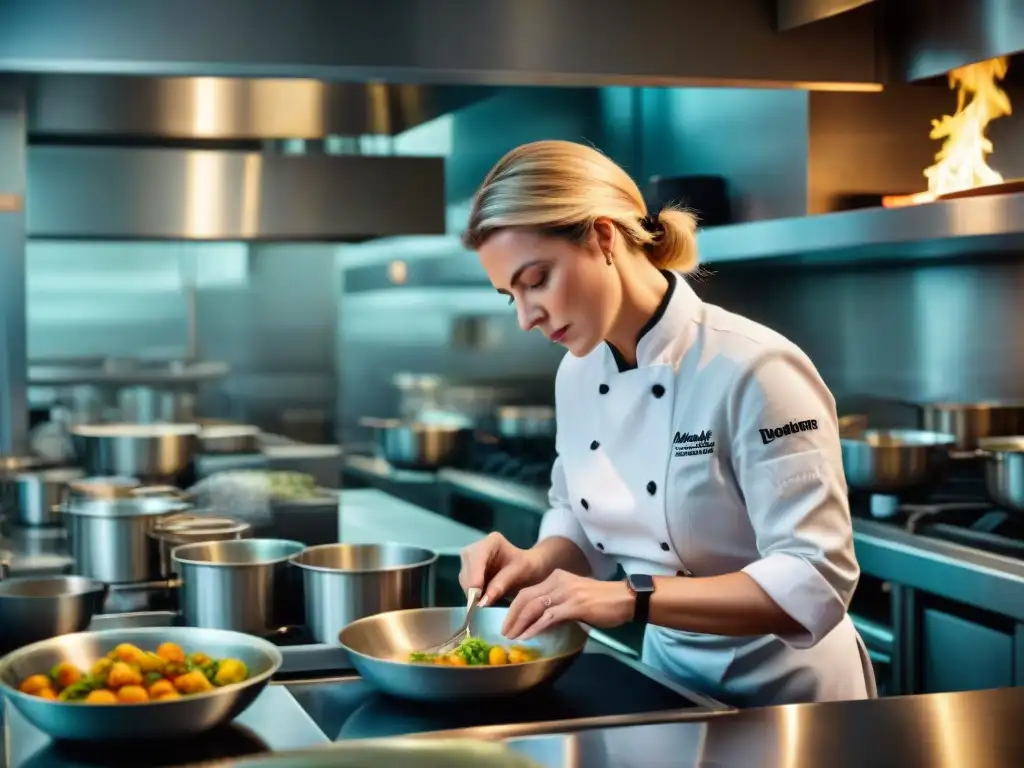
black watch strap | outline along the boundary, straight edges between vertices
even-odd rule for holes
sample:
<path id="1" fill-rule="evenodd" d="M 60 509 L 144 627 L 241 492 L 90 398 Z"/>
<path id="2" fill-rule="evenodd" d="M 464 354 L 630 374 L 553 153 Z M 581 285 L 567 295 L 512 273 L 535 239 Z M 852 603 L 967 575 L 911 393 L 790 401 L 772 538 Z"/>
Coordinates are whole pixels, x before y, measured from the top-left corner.
<path id="1" fill-rule="evenodd" d="M 653 579 L 650 575 L 642 574 L 627 575 L 627 584 L 635 599 L 635 605 L 633 622 L 646 625 L 649 621 L 651 595 L 655 592 Z"/>

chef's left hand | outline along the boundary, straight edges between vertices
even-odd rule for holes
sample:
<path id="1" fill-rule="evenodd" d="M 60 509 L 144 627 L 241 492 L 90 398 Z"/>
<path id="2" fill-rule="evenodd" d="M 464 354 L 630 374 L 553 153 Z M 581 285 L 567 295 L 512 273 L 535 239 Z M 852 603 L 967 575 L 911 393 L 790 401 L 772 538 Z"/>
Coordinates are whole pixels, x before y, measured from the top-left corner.
<path id="1" fill-rule="evenodd" d="M 510 640 L 526 641 L 550 626 L 567 621 L 580 621 L 598 628 L 612 628 L 630 621 L 635 613 L 635 598 L 623 581 L 601 581 L 576 575 L 562 570 L 556 570 L 543 582 L 520 591 L 511 604 L 501 633 Z"/>

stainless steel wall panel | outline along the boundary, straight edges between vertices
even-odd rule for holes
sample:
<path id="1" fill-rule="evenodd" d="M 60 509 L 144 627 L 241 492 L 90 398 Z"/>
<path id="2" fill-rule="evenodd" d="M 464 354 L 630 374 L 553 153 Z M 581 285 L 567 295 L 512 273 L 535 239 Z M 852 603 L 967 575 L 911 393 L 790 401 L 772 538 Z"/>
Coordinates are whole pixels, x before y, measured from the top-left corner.
<path id="1" fill-rule="evenodd" d="M 0 454 L 26 452 L 28 423 L 26 378 L 27 374 L 25 301 L 25 246 L 26 130 L 25 107 L 22 85 L 17 79 L 0 77 Z"/>

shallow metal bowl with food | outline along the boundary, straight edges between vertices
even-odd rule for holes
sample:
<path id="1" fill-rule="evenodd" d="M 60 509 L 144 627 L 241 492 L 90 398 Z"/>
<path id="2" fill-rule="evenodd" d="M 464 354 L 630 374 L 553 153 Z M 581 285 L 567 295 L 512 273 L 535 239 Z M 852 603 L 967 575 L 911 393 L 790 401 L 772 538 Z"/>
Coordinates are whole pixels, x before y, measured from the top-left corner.
<path id="1" fill-rule="evenodd" d="M 583 651 L 588 635 L 580 625 L 574 622 L 554 626 L 524 644 L 539 654 L 535 660 L 517 664 L 470 666 L 463 667 L 409 662 L 410 654 L 445 642 L 457 632 L 465 618 L 465 608 L 424 608 L 383 613 L 356 621 L 340 632 L 339 641 L 348 651 L 353 665 L 364 679 L 379 690 L 397 697 L 421 701 L 446 702 L 503 697 L 524 692 L 559 678 Z M 508 647 L 517 644 L 501 636 L 501 628 L 508 609 L 497 607 L 476 609 L 470 628 L 470 634 L 492 644 Z"/>
<path id="2" fill-rule="evenodd" d="M 234 719 L 253 702 L 282 664 L 281 652 L 272 644 L 256 637 L 236 632 L 186 627 L 158 627 L 81 633 L 61 636 L 29 645 L 0 659 L 0 687 L 10 703 L 33 725 L 51 738 L 70 741 L 105 741 L 111 743 L 182 737 L 205 732 Z M 19 685 L 32 675 L 45 674 L 63 661 L 85 670 L 123 643 L 151 652 L 163 643 L 175 643 L 188 653 L 201 652 L 215 659 L 235 658 L 246 664 L 248 676 L 241 682 L 214 688 L 208 692 L 143 703 L 99 705 L 49 699 L 20 692 Z"/>

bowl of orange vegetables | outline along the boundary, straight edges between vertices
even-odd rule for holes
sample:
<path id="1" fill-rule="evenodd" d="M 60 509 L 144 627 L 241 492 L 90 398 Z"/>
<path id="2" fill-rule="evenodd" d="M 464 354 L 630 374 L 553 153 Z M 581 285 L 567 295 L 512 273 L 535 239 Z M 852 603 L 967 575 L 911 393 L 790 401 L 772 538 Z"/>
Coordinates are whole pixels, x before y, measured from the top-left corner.
<path id="1" fill-rule="evenodd" d="M 74 633 L 27 645 L 0 659 L 0 686 L 11 704 L 36 728 L 55 739 L 74 741 L 130 741 L 173 738 L 205 732 L 237 718 L 256 698 L 283 663 L 279 648 L 263 639 L 231 631 L 186 627 L 157 628 Z"/>

